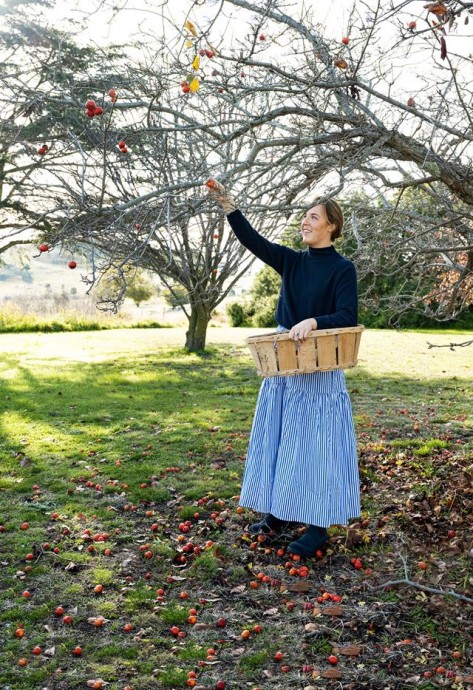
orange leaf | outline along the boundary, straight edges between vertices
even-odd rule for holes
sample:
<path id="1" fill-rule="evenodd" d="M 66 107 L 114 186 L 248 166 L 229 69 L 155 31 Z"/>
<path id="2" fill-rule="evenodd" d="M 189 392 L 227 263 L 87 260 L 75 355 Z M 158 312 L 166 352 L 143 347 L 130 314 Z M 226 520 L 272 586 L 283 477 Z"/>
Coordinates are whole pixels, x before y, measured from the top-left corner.
<path id="1" fill-rule="evenodd" d="M 426 9 L 437 16 L 442 16 L 446 14 L 448 10 L 446 6 L 442 3 L 429 3 L 423 6 Z"/>
<path id="2" fill-rule="evenodd" d="M 341 69 L 346 69 L 348 68 L 348 64 L 344 59 L 340 58 L 341 59 L 336 59 L 333 64 Z"/>

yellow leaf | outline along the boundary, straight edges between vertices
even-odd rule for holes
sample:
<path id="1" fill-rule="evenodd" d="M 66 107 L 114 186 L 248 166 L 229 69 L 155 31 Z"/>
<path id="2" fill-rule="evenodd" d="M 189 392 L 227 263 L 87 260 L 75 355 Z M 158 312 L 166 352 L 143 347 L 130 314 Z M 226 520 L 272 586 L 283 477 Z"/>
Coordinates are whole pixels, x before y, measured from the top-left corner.
<path id="1" fill-rule="evenodd" d="M 194 70 L 198 70 L 200 62 L 199 57 L 200 56 L 196 55 L 192 63 L 192 67 Z"/>
<path id="2" fill-rule="evenodd" d="M 185 46 L 187 48 L 191 48 L 193 46 L 193 42 L 192 41 L 188 39 L 187 41 L 186 39 Z"/>
<path id="3" fill-rule="evenodd" d="M 200 87 L 200 83 L 198 78 L 196 77 L 189 83 L 190 91 L 193 93 L 197 92 Z"/>
<path id="4" fill-rule="evenodd" d="M 193 36 L 197 36 L 198 34 L 197 30 L 195 26 L 190 20 L 186 20 L 185 25 L 184 23 L 185 28 L 191 32 Z"/>

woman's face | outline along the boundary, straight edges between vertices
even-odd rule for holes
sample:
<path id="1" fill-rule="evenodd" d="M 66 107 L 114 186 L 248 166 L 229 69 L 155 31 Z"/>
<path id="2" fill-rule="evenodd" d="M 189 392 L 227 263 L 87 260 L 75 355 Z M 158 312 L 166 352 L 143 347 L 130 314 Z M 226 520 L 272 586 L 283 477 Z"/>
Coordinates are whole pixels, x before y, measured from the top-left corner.
<path id="1" fill-rule="evenodd" d="M 302 241 L 311 248 L 323 248 L 331 245 L 331 233 L 335 230 L 335 226 L 329 223 L 327 217 L 324 205 L 318 205 L 307 210 L 302 220 L 301 225 Z"/>

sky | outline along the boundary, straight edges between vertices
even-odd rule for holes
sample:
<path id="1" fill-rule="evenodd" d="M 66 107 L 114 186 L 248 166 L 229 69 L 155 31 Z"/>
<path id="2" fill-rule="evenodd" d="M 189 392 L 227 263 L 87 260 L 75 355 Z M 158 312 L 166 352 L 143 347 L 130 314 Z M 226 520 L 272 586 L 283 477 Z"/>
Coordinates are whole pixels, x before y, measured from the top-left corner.
<path id="1" fill-rule="evenodd" d="M 112 2 L 100 0 L 67 0 L 57 3 L 53 11 L 54 17 L 60 20 L 70 17 L 84 21 L 84 35 L 96 42 L 109 41 L 118 42 L 127 40 L 143 21 L 145 26 L 151 24 L 156 30 L 161 24 L 159 13 L 152 8 L 159 6 L 160 0 L 153 2 L 146 0 L 121 0 L 121 2 Z M 313 10 L 315 20 L 323 25 L 333 37 L 341 36 L 346 29 L 349 15 L 355 0 L 288 0 L 286 12 L 295 18 L 303 8 Z M 216 7 L 215 0 L 206 0 L 192 9 L 195 4 L 192 0 L 171 0 L 172 15 L 176 23 L 183 23 L 187 17 L 196 22 L 214 14 Z M 226 5 L 224 9 L 226 16 L 231 16 L 232 20 L 228 29 L 231 33 L 236 32 L 245 23 L 238 18 L 247 14 L 243 9 Z M 118 6 L 122 9 L 116 13 L 111 12 L 107 7 Z"/>
<path id="2" fill-rule="evenodd" d="M 182 45 L 183 35 L 179 36 L 174 29 L 170 31 L 172 23 L 181 30 L 187 17 L 200 29 L 205 28 L 220 6 L 222 0 L 58 0 L 51 12 L 51 20 L 55 23 L 71 18 L 81 22 L 83 27 L 80 37 L 85 43 L 100 46 L 108 43 L 125 44 L 134 39 L 144 42 L 164 33 L 170 36 L 167 46 L 171 50 L 178 50 Z M 350 17 L 354 21 L 355 27 L 363 25 L 365 29 L 369 26 L 369 18 L 379 0 L 286 0 L 283 4 L 286 13 L 296 19 L 305 11 L 311 12 L 314 24 L 320 25 L 325 39 L 338 42 L 345 36 L 350 35 L 351 46 L 355 47 L 359 34 L 355 28 L 350 28 Z M 423 0 L 381 0 L 385 9 L 391 4 L 400 10 L 378 25 L 375 39 L 381 62 L 386 48 L 399 42 L 401 34 L 405 35 L 408 22 L 414 20 L 418 23 L 417 30 L 422 34 L 428 27 L 426 20 L 435 18 L 425 10 Z M 417 51 L 420 44 L 400 42 L 397 56 L 392 65 L 392 78 L 395 83 L 406 88 L 424 87 L 421 82 L 422 74 L 431 71 L 431 64 L 425 53 L 425 44 Z M 250 12 L 225 2 L 221 15 L 212 27 L 209 35 L 214 45 L 229 49 L 235 42 L 243 40 L 249 32 Z M 448 31 L 447 40 L 449 55 L 455 53 L 466 56 L 473 51 L 472 39 L 473 15 L 469 27 L 463 24 L 464 18 L 460 19 L 457 26 Z M 272 54 L 271 33 L 277 29 L 266 22 L 263 29 L 268 32 L 268 40 L 265 46 L 267 56 Z M 290 59 L 290 44 L 284 58 Z M 359 45 L 354 54 L 359 55 Z"/>

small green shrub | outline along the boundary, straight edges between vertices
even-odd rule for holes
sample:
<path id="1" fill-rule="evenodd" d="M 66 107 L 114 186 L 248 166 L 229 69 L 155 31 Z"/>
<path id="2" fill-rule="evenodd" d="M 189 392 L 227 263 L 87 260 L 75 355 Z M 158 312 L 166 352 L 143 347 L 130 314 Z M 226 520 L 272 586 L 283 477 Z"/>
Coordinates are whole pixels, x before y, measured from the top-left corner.
<path id="1" fill-rule="evenodd" d="M 227 314 L 229 316 L 231 325 L 233 327 L 241 327 L 248 326 L 249 324 L 247 311 L 242 303 L 238 302 L 233 302 L 228 304 L 226 308 Z"/>
<path id="2" fill-rule="evenodd" d="M 263 300 L 255 309 L 255 313 L 253 317 L 253 324 L 258 327 L 271 328 L 277 326 L 275 315 L 278 299 L 278 295 L 274 295 Z"/>

